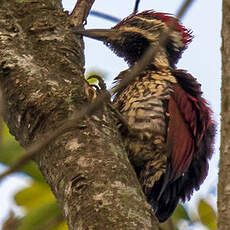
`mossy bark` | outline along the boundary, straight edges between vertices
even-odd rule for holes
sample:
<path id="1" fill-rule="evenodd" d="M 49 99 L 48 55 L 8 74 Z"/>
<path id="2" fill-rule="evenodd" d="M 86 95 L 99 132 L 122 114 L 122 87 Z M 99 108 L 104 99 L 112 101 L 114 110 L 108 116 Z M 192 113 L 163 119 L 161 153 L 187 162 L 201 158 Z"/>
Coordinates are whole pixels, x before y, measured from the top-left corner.
<path id="1" fill-rule="evenodd" d="M 3 116 L 11 132 L 22 146 L 26 147 L 40 140 L 46 132 L 58 128 L 60 122 L 71 116 L 89 103 L 84 90 L 84 68 L 83 45 L 82 40 L 71 33 L 71 24 L 67 13 L 63 11 L 60 1 L 44 0 L 37 0 L 15 1 L 0 1 L 0 84 L 4 101 Z M 76 125 L 74 129 L 64 133 L 51 143 L 36 156 L 35 160 L 57 199 L 70 230 L 85 229 L 147 229 L 158 229 L 156 220 L 153 216 L 151 208 L 147 203 L 123 147 L 122 142 L 115 126 L 113 118 L 108 109 L 104 107 L 98 112 Z"/>

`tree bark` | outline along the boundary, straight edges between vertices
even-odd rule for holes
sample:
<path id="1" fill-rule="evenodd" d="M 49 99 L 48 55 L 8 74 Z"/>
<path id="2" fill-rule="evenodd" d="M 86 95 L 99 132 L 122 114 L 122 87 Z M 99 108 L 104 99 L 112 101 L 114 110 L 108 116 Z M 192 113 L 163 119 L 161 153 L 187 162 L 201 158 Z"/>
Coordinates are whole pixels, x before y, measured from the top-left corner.
<path id="1" fill-rule="evenodd" d="M 22 146 L 26 148 L 33 143 L 40 141 L 46 132 L 60 127 L 60 122 L 80 111 L 82 107 L 90 103 L 84 89 L 85 82 L 84 77 L 84 61 L 82 40 L 71 33 L 71 24 L 67 13 L 63 11 L 60 1 L 46 0 L 36 0 L 16 1 L 0 0 L 0 84 L 4 101 L 3 116 L 11 132 Z M 58 137 L 37 155 L 34 159 L 52 190 L 58 201 L 63 214 L 66 219 L 70 230 L 85 229 L 147 229 L 159 229 L 151 208 L 147 203 L 133 169 L 129 162 L 119 134 L 114 124 L 114 119 L 106 107 L 78 124 L 71 130 Z"/>
<path id="2" fill-rule="evenodd" d="M 230 119 L 230 58 L 229 60 L 230 54 L 230 0 L 223 0 L 223 12 L 222 35 L 222 87 L 221 91 L 222 95 L 221 114 L 221 137 L 220 160 L 219 180 L 218 187 L 218 230 L 229 230 L 230 228 L 230 169 L 229 171 L 230 165 Z"/>

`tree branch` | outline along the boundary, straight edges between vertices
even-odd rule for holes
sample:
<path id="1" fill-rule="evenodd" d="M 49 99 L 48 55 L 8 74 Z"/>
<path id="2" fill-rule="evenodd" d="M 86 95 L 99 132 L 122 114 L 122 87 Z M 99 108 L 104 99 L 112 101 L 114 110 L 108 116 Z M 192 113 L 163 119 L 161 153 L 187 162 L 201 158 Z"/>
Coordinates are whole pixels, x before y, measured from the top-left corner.
<path id="1" fill-rule="evenodd" d="M 86 24 L 86 18 L 87 18 L 91 8 L 95 0 L 78 0 L 70 16 L 71 18 L 71 20 L 74 26 L 78 27 L 82 27 L 83 24 Z"/>
<path id="2" fill-rule="evenodd" d="M 3 1 L 0 10 L 0 84 L 4 100 L 4 118 L 9 127 L 11 132 L 25 148 L 33 143 L 39 143 L 47 132 L 58 129 L 61 121 L 66 120 L 90 103 L 85 92 L 83 48 L 81 40 L 72 34 L 70 27 L 70 22 L 66 14 L 62 11 L 60 2 L 51 0 L 34 0 L 25 2 L 19 1 Z M 89 118 L 79 121 L 72 129 L 55 138 L 43 148 L 39 154 L 35 155 L 34 159 L 51 188 L 59 203 L 63 214 L 67 221 L 70 230 L 83 229 L 158 229 L 151 207 L 146 201 L 133 169 L 129 162 L 112 117 L 105 107 Z"/>
<path id="3" fill-rule="evenodd" d="M 133 13 L 137 13 L 138 11 L 140 0 L 136 0 L 135 3 L 135 4 L 134 8 Z"/>
<path id="4" fill-rule="evenodd" d="M 223 0 L 223 13 L 222 36 L 222 82 L 221 93 L 222 97 L 221 106 L 221 136 L 220 159 L 219 179 L 218 186 L 218 230 L 225 230 L 230 229 L 230 172 L 229 168 L 230 162 L 230 138 L 229 140 L 230 132 L 230 103 L 229 99 L 230 95 L 230 73 L 229 71 L 230 67 L 230 63 L 229 59 L 230 55 L 230 42 L 229 38 L 230 30 L 229 23 L 230 25 L 230 6 L 229 1 Z"/>

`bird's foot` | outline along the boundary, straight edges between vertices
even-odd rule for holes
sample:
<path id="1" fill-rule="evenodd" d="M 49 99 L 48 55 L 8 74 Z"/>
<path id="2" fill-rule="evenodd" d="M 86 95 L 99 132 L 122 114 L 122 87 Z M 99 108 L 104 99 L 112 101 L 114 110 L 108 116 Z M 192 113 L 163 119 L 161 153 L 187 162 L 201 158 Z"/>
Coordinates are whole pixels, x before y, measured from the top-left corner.
<path id="1" fill-rule="evenodd" d="M 88 83 L 91 85 L 89 86 L 91 86 L 96 89 L 96 91 L 99 95 L 104 94 L 108 94 L 109 99 L 111 96 L 109 92 L 107 90 L 106 85 L 102 77 L 98 75 L 92 75 L 87 78 L 87 81 L 92 79 L 96 79 L 98 82 L 98 84 L 91 83 L 93 84 Z M 127 132 L 131 135 L 134 133 L 134 130 L 132 129 L 131 128 L 120 112 L 110 103 L 108 103 L 108 107 L 110 108 L 114 115 L 118 120 Z"/>

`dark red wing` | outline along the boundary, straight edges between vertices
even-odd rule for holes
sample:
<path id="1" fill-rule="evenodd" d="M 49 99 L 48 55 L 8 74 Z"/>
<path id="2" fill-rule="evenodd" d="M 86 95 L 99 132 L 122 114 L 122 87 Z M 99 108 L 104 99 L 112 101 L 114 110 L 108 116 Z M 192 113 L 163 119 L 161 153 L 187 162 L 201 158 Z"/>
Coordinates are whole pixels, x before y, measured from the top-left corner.
<path id="1" fill-rule="evenodd" d="M 190 74 L 182 70 L 172 70 L 173 77 L 176 77 L 178 83 L 173 87 L 173 91 L 169 100 L 168 105 L 169 118 L 168 129 L 167 142 L 169 146 L 170 159 L 165 176 L 153 187 L 150 202 L 153 203 L 157 202 L 158 208 L 155 214 L 160 221 L 164 221 L 172 214 L 180 199 L 183 201 L 190 198 L 194 190 L 198 190 L 207 175 L 208 169 L 208 160 L 211 156 L 213 152 L 213 147 L 215 132 L 215 124 L 212 120 L 212 113 L 206 102 L 202 96 L 200 85 Z M 154 192 L 160 190 L 160 192 L 156 193 Z"/>
<path id="2" fill-rule="evenodd" d="M 168 132 L 167 141 L 171 154 L 170 155 L 172 170 L 170 177 L 170 180 L 175 180 L 185 172 L 186 172 L 190 164 L 196 147 L 195 144 L 195 138 L 197 130 L 197 109 L 194 105 L 193 101 L 189 98 L 183 89 L 177 84 L 173 89 L 173 93 L 169 101 L 168 108 L 169 113 L 170 117 L 168 128 Z"/>
<path id="3" fill-rule="evenodd" d="M 187 171 L 191 163 L 192 159 L 196 158 L 197 159 L 199 158 L 198 154 L 211 155 L 211 151 L 201 150 L 204 141 L 203 137 L 209 127 L 214 125 L 211 120 L 211 112 L 202 96 L 201 97 L 202 93 L 200 89 L 200 84 L 189 74 L 182 70 L 175 70 L 173 73 L 178 80 L 178 84 L 173 87 L 173 92 L 169 101 L 168 109 L 170 116 L 167 140 L 168 144 L 171 149 L 171 154 L 170 154 L 172 170 L 170 178 L 173 180 L 177 179 L 180 176 Z M 212 148 L 207 146 L 207 150 L 208 149 Z"/>

